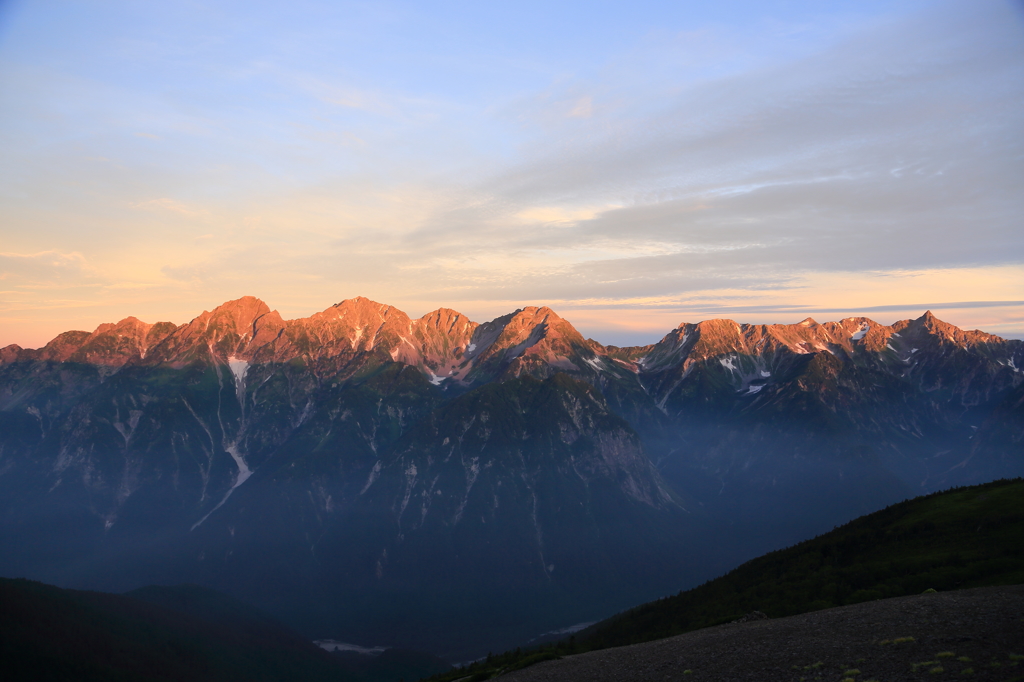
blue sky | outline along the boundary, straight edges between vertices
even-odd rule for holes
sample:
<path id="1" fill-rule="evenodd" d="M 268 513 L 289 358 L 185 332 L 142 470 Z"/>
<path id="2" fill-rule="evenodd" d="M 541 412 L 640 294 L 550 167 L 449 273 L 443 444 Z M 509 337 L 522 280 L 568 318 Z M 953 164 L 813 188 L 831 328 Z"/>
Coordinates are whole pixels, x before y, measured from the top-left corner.
<path id="1" fill-rule="evenodd" d="M 811 314 L 821 321 L 861 312 L 884 322 L 932 311 L 956 325 L 1024 337 L 1024 16 L 1020 2 L 530 3 L 193 3 L 0 2 L 0 342 L 36 347 L 66 328 L 88 329 L 126 316 L 182 322 L 228 299 L 255 294 L 291 318 L 361 294 L 419 315 L 442 305 L 483 321 L 528 304 L 549 304 L 591 337 L 610 344 L 651 342 L 682 321 L 728 316 L 744 322 L 795 322 Z"/>

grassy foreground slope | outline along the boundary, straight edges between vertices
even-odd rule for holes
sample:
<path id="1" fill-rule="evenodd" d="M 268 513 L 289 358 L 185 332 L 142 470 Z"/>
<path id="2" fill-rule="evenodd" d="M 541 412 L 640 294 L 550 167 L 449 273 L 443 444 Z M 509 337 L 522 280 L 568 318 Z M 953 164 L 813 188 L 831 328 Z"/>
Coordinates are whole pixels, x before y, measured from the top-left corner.
<path id="1" fill-rule="evenodd" d="M 942 591 L 974 587 L 1024 583 L 1024 479 L 1013 479 L 945 491 L 905 501 L 857 519 L 816 538 L 751 560 L 725 575 L 690 590 L 633 608 L 583 630 L 571 639 L 537 649 L 511 651 L 433 679 L 442 680 L 468 675 L 480 680 L 539 661 L 564 655 L 651 641 L 735 620 L 755 610 L 775 618 L 877 599 L 919 594 L 928 589 Z"/>
<path id="2" fill-rule="evenodd" d="M 753 559 L 727 574 L 691 590 L 626 611 L 583 631 L 576 637 L 583 649 L 595 649 L 649 641 L 733 620 L 756 610 L 775 618 L 876 599 L 916 594 L 928 589 L 945 590 L 1024 582 L 1024 480 L 1014 479 L 946 491 L 898 503 L 876 513 L 861 517 L 817 538 Z"/>

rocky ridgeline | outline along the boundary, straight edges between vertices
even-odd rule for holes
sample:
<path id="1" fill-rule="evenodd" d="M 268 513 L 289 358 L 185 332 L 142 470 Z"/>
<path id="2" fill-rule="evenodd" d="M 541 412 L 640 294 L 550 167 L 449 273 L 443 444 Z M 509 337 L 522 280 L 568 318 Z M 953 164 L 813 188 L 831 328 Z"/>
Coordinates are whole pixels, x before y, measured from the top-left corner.
<path id="1" fill-rule="evenodd" d="M 168 364 L 179 368 L 193 362 L 227 362 L 232 358 L 251 364 L 301 361 L 320 378 L 348 378 L 382 363 L 397 362 L 419 368 L 437 386 L 447 381 L 463 387 L 524 374 L 542 377 L 561 371 L 595 380 L 597 374 L 654 374 L 678 368 L 681 378 L 699 365 L 718 362 L 738 392 L 755 392 L 799 356 L 826 352 L 865 367 L 904 377 L 916 374 L 925 391 L 949 386 L 942 375 L 944 366 L 968 363 L 967 372 L 957 365 L 953 382 L 965 392 L 985 391 L 986 397 L 1020 383 L 1024 344 L 978 331 L 965 331 L 941 321 L 928 312 L 916 320 L 902 320 L 888 327 L 861 316 L 820 324 L 809 318 L 793 325 L 745 325 L 722 319 L 682 324 L 654 345 L 628 348 L 605 347 L 581 334 L 548 307 L 528 307 L 479 325 L 456 311 L 442 308 L 414 320 L 398 309 L 360 297 L 342 302 L 310 317 L 287 321 L 258 298 L 246 297 L 227 303 L 179 327 L 167 322 L 148 324 L 131 317 L 89 332 L 67 331 L 37 351 L 13 345 L 0 349 L 0 362 L 69 362 L 109 366 Z M 658 402 L 668 396 L 663 393 L 654 396 Z"/>
<path id="2" fill-rule="evenodd" d="M 250 363 L 284 363 L 299 359 L 320 376 L 355 374 L 367 364 L 391 361 L 418 367 L 436 383 L 447 379 L 467 386 L 487 370 L 515 376 L 542 366 L 579 372 L 571 358 L 581 352 L 593 358 L 592 342 L 587 342 L 573 327 L 548 308 L 529 307 L 481 325 L 452 310 L 441 308 L 415 320 L 398 309 L 362 298 L 347 300 L 307 318 L 287 321 L 257 298 L 247 297 L 226 303 L 177 328 L 170 323 L 145 324 L 132 317 L 115 324 L 103 324 L 93 332 L 66 332 L 39 350 L 28 350 L 12 345 L 0 350 L 0 360 L 5 363 L 24 361 L 76 362 L 110 366 L 167 364 L 179 368 L 193 362 L 228 362 L 230 357 Z"/>

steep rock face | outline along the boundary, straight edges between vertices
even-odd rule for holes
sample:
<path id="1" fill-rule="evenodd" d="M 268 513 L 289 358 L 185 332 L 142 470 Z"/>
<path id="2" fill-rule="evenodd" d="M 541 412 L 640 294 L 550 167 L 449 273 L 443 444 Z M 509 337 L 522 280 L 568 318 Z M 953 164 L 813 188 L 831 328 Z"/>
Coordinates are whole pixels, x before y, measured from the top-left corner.
<path id="1" fill-rule="evenodd" d="M 65 361 L 96 365 L 121 366 L 133 360 L 145 358 L 147 351 L 156 346 L 174 330 L 174 326 L 170 323 L 147 324 L 133 317 L 128 317 L 115 324 L 104 324 L 99 326 Z"/>
<path id="2" fill-rule="evenodd" d="M 528 307 L 488 324 L 474 340 L 480 342 L 472 357 L 476 358 L 482 367 L 496 360 L 505 366 L 528 354 L 535 359 L 561 364 L 561 370 L 576 371 L 580 370 L 570 358 L 583 344 L 582 336 L 547 307 Z"/>
<path id="3" fill-rule="evenodd" d="M 627 423 L 612 413 L 600 393 L 591 386 L 560 373 L 542 382 L 528 376 L 502 384 L 491 384 L 459 398 L 436 412 L 402 438 L 388 462 L 383 461 L 366 483 L 367 491 L 390 472 L 399 493 L 390 504 L 397 527 L 401 528 L 410 499 L 423 500 L 422 513 L 405 519 L 405 527 L 414 529 L 424 526 L 429 511 L 435 508 L 439 525 L 457 526 L 466 509 L 481 471 L 498 470 L 502 476 L 524 479 L 555 474 L 576 478 L 584 488 L 602 479 L 631 501 L 657 509 L 678 504 L 644 453 L 639 437 Z M 488 515 L 498 508 L 493 487 L 476 486 Z M 435 488 L 441 484 L 451 493 L 440 500 L 434 500 Z"/>
<path id="4" fill-rule="evenodd" d="M 630 595 L 668 587 L 693 571 L 686 540 L 698 526 L 652 465 L 631 426 L 612 413 L 598 391 L 588 384 L 559 373 L 543 381 L 528 376 L 483 386 L 461 396 L 433 412 L 386 450 L 366 473 L 358 497 L 322 525 L 315 553 L 321 565 L 330 568 L 332 598 L 357 612 L 359 625 L 383 638 L 416 638 L 431 647 L 471 641 L 482 608 L 512 609 L 542 619 L 557 611 L 582 621 Z M 380 616 L 395 602 L 418 605 L 400 626 Z M 430 623 L 451 623 L 443 639 L 434 639 Z"/>
<path id="5" fill-rule="evenodd" d="M 276 311 L 271 311 L 264 302 L 253 297 L 246 297 L 222 305 L 210 312 L 205 312 L 190 322 L 178 328 L 150 353 L 146 359 L 146 364 L 152 365 L 166 363 L 179 368 L 191 362 L 202 361 L 219 361 L 224 362 L 233 357 L 247 361 L 254 358 L 260 351 L 275 341 L 284 329 L 285 323 Z"/>
<path id="6" fill-rule="evenodd" d="M 40 350 L 28 350 L 12 345 L 0 350 L 0 362 L 33 361 L 69 362 L 114 367 L 119 367 L 133 360 L 144 358 L 148 350 L 157 345 L 176 328 L 173 324 L 165 322 L 149 324 L 140 321 L 134 317 L 128 317 L 115 324 L 107 323 L 101 325 L 91 333 L 76 331 L 61 334 Z"/>
<path id="7" fill-rule="evenodd" d="M 472 344 L 473 336 L 479 325 L 456 311 L 442 307 L 415 321 L 414 334 L 418 342 L 419 357 L 417 363 L 431 374 L 431 383 L 438 385 L 442 379 L 458 373 L 457 369 L 465 360 L 466 349 Z"/>
<path id="8" fill-rule="evenodd" d="M 898 383 L 904 391 L 926 394 L 936 406 L 962 408 L 986 402 L 1020 384 L 1024 379 L 1016 365 L 1024 352 L 1023 344 L 978 332 L 964 332 L 937 320 L 927 312 L 921 319 L 884 326 L 862 317 L 821 325 L 809 319 L 795 325 L 739 325 L 727 319 L 681 325 L 635 362 L 642 382 L 663 412 L 675 404 L 674 415 L 698 409 L 701 403 L 739 406 L 751 413 L 761 404 L 772 402 L 762 390 L 793 380 L 814 357 L 826 353 L 840 361 L 837 371 L 852 377 L 847 390 L 869 390 L 871 382 Z M 834 399 L 830 391 L 817 391 L 824 400 Z M 799 385 L 809 390 L 812 386 L 805 381 Z M 697 405 L 691 398 L 699 394 Z"/>
<path id="9" fill-rule="evenodd" d="M 561 372 L 590 377 L 594 375 L 596 363 L 601 361 L 593 346 L 567 322 L 548 307 L 528 307 L 479 326 L 474 334 L 470 348 L 466 353 L 471 367 L 465 375 L 473 384 L 498 378 L 518 377 L 524 374 L 542 378 Z"/>
<path id="10" fill-rule="evenodd" d="M 412 337 L 412 321 L 400 310 L 359 297 L 342 302 L 310 317 L 289 322 L 287 334 L 277 349 L 274 357 L 278 362 L 301 358 L 309 363 L 315 373 L 322 378 L 335 377 L 342 380 L 373 370 L 391 362 L 416 358 L 417 352 Z"/>

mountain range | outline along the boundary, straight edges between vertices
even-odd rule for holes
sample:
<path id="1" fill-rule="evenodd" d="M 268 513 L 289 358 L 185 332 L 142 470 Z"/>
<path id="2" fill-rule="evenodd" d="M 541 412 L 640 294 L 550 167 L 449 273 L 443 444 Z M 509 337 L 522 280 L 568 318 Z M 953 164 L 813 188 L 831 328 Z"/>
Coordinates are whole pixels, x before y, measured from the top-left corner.
<path id="1" fill-rule="evenodd" d="M 0 572 L 77 588 L 123 591 L 154 583 L 197 583 L 255 603 L 311 638 L 416 647 L 458 660 L 544 632 L 601 618 L 627 606 L 696 584 L 765 551 L 785 546 L 914 494 L 1024 473 L 1024 343 L 945 324 L 929 313 L 888 326 L 860 317 L 820 324 L 748 325 L 721 319 L 681 325 L 650 346 L 618 348 L 587 339 L 549 308 L 527 307 L 481 325 L 448 308 L 414 319 L 392 307 L 356 297 L 304 319 L 286 320 L 259 299 L 246 296 L 181 325 L 126 319 L 88 332 L 66 331 L 41 349 L 0 348 Z"/>

